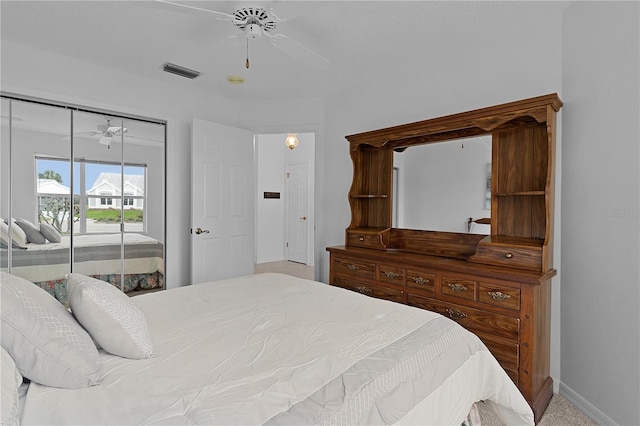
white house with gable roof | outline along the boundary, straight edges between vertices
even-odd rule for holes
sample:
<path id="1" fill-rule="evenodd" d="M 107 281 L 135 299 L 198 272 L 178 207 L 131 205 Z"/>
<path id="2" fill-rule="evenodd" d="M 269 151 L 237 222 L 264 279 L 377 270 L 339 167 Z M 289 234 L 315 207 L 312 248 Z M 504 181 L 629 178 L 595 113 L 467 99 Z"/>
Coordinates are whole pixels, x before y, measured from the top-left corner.
<path id="1" fill-rule="evenodd" d="M 145 175 L 124 175 L 124 184 L 121 180 L 122 175 L 115 173 L 101 172 L 92 187 L 87 191 L 88 199 L 88 208 L 100 209 L 101 208 L 106 209 L 110 208 L 117 209 L 121 207 L 120 200 L 122 199 L 124 208 L 139 209 L 143 208 L 144 201 Z M 120 198 L 122 188 L 124 197 Z"/>

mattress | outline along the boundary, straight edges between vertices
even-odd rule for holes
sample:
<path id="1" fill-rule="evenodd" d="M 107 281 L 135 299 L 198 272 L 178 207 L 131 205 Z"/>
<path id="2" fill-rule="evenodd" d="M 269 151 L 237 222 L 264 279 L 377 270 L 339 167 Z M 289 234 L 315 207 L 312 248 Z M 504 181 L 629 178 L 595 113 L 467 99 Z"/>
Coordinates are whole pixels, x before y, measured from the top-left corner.
<path id="1" fill-rule="evenodd" d="M 461 424 L 475 401 L 488 400 L 507 424 L 533 424 L 533 413 L 516 387 L 479 339 L 449 319 L 432 312 L 369 297 L 321 283 L 280 274 L 257 274 L 227 280 L 205 283 L 137 296 L 131 299 L 141 308 L 147 318 L 154 346 L 155 357 L 141 360 L 126 359 L 100 351 L 105 373 L 101 385 L 80 389 L 57 389 L 31 383 L 24 401 L 22 424 L 226 424 Z"/>

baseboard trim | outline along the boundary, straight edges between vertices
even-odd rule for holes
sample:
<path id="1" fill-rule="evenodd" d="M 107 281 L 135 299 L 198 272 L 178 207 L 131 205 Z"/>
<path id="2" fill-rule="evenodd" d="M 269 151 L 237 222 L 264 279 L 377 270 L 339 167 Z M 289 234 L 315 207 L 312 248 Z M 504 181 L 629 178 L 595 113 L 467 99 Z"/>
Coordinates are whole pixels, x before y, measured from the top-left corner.
<path id="1" fill-rule="evenodd" d="M 616 422 L 610 418 L 598 409 L 569 387 L 562 382 L 559 382 L 559 389 L 558 393 L 564 397 L 582 411 L 598 425 L 605 425 L 618 426 Z"/>
<path id="2" fill-rule="evenodd" d="M 280 261 L 284 261 L 286 260 L 282 257 L 278 257 L 274 258 L 263 258 L 259 259 L 254 263 L 258 264 L 275 262 Z"/>

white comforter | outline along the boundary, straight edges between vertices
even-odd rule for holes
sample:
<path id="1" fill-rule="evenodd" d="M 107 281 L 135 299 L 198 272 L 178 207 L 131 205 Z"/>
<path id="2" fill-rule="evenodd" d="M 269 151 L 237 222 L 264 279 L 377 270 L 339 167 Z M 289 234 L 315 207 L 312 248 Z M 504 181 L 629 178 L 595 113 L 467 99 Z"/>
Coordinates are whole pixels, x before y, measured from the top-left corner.
<path id="1" fill-rule="evenodd" d="M 328 285 L 278 274 L 260 274 L 233 279 L 196 285 L 134 297 L 134 301 L 143 309 L 150 325 L 156 357 L 144 360 L 130 360 L 102 352 L 105 374 L 102 385 L 77 390 L 55 389 L 32 383 L 26 397 L 22 420 L 24 424 L 226 424 L 299 423 L 301 412 L 308 422 L 369 423 L 376 420 L 368 413 L 348 412 L 346 418 L 327 412 L 313 419 L 306 414 L 319 394 L 330 392 L 336 383 L 371 362 L 393 342 L 404 340 L 423 326 L 433 330 L 435 337 L 425 337 L 430 341 L 433 377 L 418 384 L 427 394 L 409 408 L 394 410 L 391 418 L 382 416 L 384 422 L 411 424 L 460 424 L 474 402 L 482 399 L 491 400 L 507 424 L 533 424 L 533 414 L 514 384 L 476 337 L 438 314 L 364 296 Z M 360 398 L 369 384 L 365 383 L 350 396 L 329 395 L 333 404 L 341 399 Z M 466 348 L 452 355 L 447 353 L 453 346 Z M 437 371 L 450 371 L 445 376 Z"/>

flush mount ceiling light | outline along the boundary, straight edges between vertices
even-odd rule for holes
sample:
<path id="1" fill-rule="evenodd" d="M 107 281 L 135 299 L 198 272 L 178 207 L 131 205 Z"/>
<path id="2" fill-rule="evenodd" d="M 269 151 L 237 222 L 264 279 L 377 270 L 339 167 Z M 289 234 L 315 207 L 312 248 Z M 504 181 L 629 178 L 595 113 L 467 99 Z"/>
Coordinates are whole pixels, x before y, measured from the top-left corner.
<path id="1" fill-rule="evenodd" d="M 292 150 L 298 145 L 299 141 L 296 134 L 289 133 L 286 138 L 285 141 L 286 146 L 291 150 Z"/>
<path id="2" fill-rule="evenodd" d="M 242 84 L 243 84 L 245 80 L 244 79 L 242 76 L 236 75 L 230 75 L 227 77 L 227 81 L 231 84 L 237 85 Z"/>
<path id="3" fill-rule="evenodd" d="M 200 72 L 184 67 L 166 62 L 162 67 L 163 71 L 184 77 L 191 79 L 197 78 L 200 74 Z"/>

